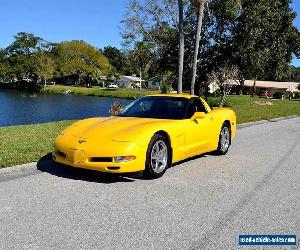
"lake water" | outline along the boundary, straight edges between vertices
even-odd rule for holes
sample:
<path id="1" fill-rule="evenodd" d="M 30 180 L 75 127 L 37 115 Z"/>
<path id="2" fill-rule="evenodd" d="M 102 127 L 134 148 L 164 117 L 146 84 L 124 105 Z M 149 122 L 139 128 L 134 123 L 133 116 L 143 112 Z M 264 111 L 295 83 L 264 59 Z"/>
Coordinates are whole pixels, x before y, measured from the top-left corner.
<path id="1" fill-rule="evenodd" d="M 0 127 L 14 125 L 18 125 L 40 123 L 64 120 L 69 120 L 80 119 L 99 116 L 108 116 L 111 105 L 116 101 L 120 102 L 124 106 L 132 101 L 122 99 L 101 97 L 87 96 L 59 95 L 61 94 L 32 94 L 16 91 L 10 91 L 0 90 Z"/>

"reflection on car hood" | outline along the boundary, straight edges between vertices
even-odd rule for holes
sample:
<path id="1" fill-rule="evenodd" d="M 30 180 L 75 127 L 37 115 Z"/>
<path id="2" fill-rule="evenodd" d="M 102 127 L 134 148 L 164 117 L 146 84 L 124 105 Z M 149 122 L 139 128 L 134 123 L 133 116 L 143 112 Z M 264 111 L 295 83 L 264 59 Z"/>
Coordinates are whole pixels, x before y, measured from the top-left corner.
<path id="1" fill-rule="evenodd" d="M 159 128 L 160 125 L 164 123 L 168 123 L 176 122 L 176 120 L 168 120 L 148 118 L 124 117 L 109 117 L 107 118 L 92 118 L 83 120 L 75 123 L 63 131 L 62 133 L 72 135 L 80 138 L 84 138 L 88 140 L 97 140 L 101 141 L 105 140 L 128 141 L 135 140 L 143 130 L 155 127 Z"/>

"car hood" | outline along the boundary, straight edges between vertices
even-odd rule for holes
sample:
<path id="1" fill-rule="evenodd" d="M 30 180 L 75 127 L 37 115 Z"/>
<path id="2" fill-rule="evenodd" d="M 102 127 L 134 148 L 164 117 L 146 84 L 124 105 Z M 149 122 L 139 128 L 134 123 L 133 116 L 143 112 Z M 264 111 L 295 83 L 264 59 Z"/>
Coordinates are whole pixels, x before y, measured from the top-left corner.
<path id="1" fill-rule="evenodd" d="M 143 142 L 146 137 L 150 136 L 152 137 L 154 132 L 158 129 L 162 129 L 162 125 L 168 125 L 172 124 L 173 120 L 167 120 L 148 118 L 124 117 L 116 117 L 100 118 L 92 118 L 79 121 L 73 124 L 62 132 L 62 134 L 71 135 L 80 138 L 86 139 L 87 141 L 91 140 L 108 141 L 118 141 L 123 142 L 138 141 Z"/>

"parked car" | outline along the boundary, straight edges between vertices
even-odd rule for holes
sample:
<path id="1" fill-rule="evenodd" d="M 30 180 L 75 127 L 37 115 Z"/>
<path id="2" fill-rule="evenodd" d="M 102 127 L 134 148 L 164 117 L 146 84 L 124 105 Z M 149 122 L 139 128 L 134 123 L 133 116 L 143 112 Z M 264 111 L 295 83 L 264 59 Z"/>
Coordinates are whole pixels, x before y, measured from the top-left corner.
<path id="1" fill-rule="evenodd" d="M 107 87 L 110 88 L 119 88 L 119 86 L 115 84 L 111 84 Z"/>
<path id="2" fill-rule="evenodd" d="M 266 90 L 266 91 L 261 92 L 260 97 L 263 98 L 270 98 L 271 96 L 270 92 Z"/>
<path id="3" fill-rule="evenodd" d="M 23 78 L 22 76 L 22 81 L 31 82 L 33 80 L 28 77 L 24 76 Z"/>
<path id="4" fill-rule="evenodd" d="M 236 115 L 230 108 L 216 108 L 212 110 L 203 99 L 192 95 L 184 95 L 170 94 L 168 95 L 155 95 L 143 97 L 131 103 L 120 111 L 116 116 L 92 118 L 79 121 L 68 127 L 56 138 L 52 155 L 55 161 L 69 166 L 119 174 L 129 172 L 144 171 L 145 177 L 156 178 L 161 176 L 172 164 L 194 156 L 213 151 L 221 155 L 226 154 L 236 133 Z"/>
<path id="5" fill-rule="evenodd" d="M 282 92 L 276 92 L 273 94 L 273 98 L 276 99 L 282 99 L 284 95 Z"/>

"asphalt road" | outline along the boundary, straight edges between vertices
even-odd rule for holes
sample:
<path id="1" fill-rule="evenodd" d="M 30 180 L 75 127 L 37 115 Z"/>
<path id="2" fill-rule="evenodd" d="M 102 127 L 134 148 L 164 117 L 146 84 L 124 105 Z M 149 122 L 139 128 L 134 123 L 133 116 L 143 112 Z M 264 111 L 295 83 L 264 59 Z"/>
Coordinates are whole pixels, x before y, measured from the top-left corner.
<path id="1" fill-rule="evenodd" d="M 56 165 L 46 157 L 36 165 L 0 170 L 0 249 L 215 249 L 238 249 L 238 234 L 296 234 L 300 238 L 300 117 L 293 119 L 278 121 L 239 129 L 235 140 L 227 156 L 206 155 L 186 161 L 171 168 L 162 178 L 155 180 L 142 180 L 139 175 L 121 177 L 104 175 L 99 173 L 68 168 Z M 256 247 L 244 247 L 241 249 L 259 249 Z M 275 249 L 266 247 L 263 249 Z"/>

